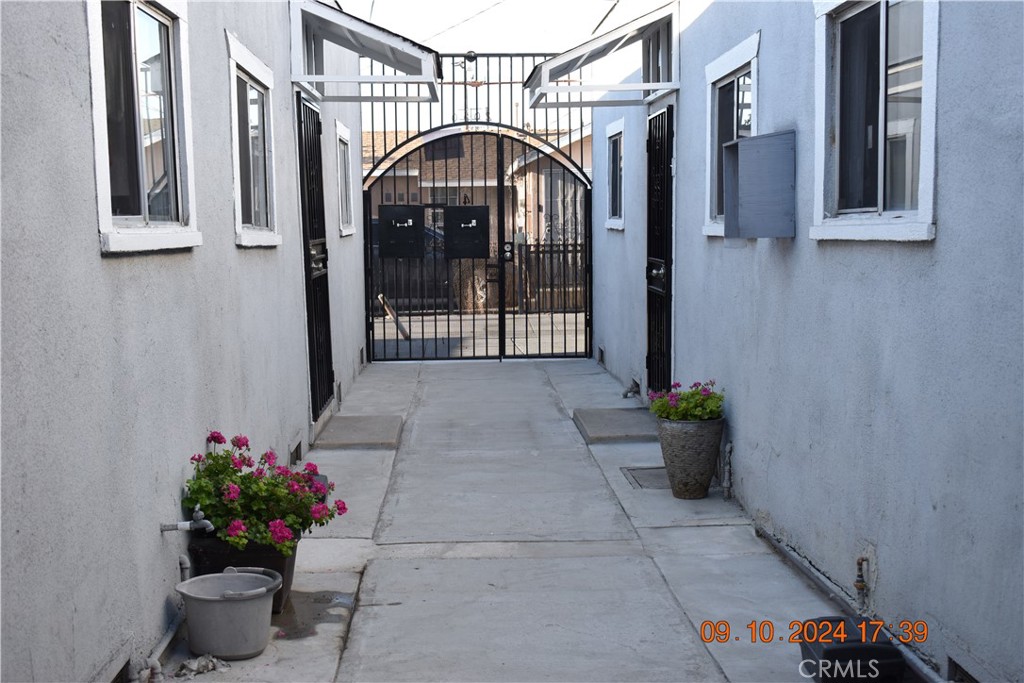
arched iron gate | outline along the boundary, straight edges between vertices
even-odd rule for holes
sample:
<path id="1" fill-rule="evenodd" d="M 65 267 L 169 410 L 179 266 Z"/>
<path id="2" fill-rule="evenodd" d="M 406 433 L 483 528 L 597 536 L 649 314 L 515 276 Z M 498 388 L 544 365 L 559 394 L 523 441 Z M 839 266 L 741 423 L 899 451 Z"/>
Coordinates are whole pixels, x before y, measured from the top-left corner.
<path id="1" fill-rule="evenodd" d="M 586 175 L 572 159 L 544 141 L 519 130 L 495 125 L 465 125 L 428 131 L 397 149 L 385 171 L 373 173 L 364 193 L 364 220 L 367 250 L 367 340 L 372 360 L 538 357 L 589 357 L 591 353 L 591 260 L 590 187 Z"/>

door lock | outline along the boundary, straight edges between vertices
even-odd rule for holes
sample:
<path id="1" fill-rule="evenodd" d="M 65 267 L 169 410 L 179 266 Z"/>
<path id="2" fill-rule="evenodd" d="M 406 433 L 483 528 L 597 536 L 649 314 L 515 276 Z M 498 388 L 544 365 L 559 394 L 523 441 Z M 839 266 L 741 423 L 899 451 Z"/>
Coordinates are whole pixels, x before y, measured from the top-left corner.
<path id="1" fill-rule="evenodd" d="M 650 272 L 650 276 L 654 278 L 665 278 L 665 266 L 663 265 L 656 269 L 652 268 Z"/>

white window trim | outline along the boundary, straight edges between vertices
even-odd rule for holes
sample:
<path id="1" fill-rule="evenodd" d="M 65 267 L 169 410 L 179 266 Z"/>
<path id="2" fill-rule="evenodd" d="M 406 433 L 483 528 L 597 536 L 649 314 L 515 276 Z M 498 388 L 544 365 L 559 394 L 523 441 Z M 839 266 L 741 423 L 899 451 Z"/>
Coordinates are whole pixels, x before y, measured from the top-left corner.
<path id="1" fill-rule="evenodd" d="M 240 42 L 238 38 L 225 29 L 229 57 L 230 129 L 231 133 L 235 239 L 236 245 L 240 247 L 274 247 L 282 244 L 283 240 L 277 229 L 274 170 L 272 104 L 272 91 L 274 84 L 273 70 Z M 237 79 L 239 70 L 244 71 L 246 76 L 265 89 L 265 124 L 267 191 L 268 228 L 260 228 L 242 224 L 240 151 L 239 144 L 237 92 Z"/>
<path id="2" fill-rule="evenodd" d="M 338 197 L 340 233 L 342 237 L 353 236 L 356 232 L 354 220 L 355 214 L 353 180 L 351 171 L 353 167 L 352 160 L 351 130 L 339 121 L 335 119 L 336 133 L 336 140 L 345 142 L 348 146 L 349 156 L 347 163 L 349 174 L 347 188 L 341 187 L 343 166 L 340 149 L 336 143 L 338 159 L 339 195 Z M 347 192 L 349 200 L 350 223 L 344 222 L 340 192 Z"/>
<path id="3" fill-rule="evenodd" d="M 93 132 L 99 240 L 101 253 L 145 252 L 196 247 L 202 245 L 193 199 L 196 195 L 190 162 L 193 158 L 191 100 L 187 4 L 184 0 L 162 0 L 158 10 L 172 21 L 170 40 L 174 61 L 174 99 L 177 141 L 177 164 L 181 197 L 180 222 L 172 223 L 152 222 L 147 224 L 139 220 L 113 216 L 111 208 L 110 163 L 107 131 L 106 84 L 103 49 L 102 8 L 99 2 L 86 2 L 86 15 L 88 30 L 93 123 Z"/>
<path id="4" fill-rule="evenodd" d="M 610 194 L 611 190 L 610 183 L 612 175 L 612 170 L 609 166 L 608 171 L 608 188 L 609 196 L 605 208 L 606 219 L 605 222 L 605 228 L 611 230 L 624 231 L 625 227 L 624 223 L 625 211 L 625 192 L 623 187 L 622 197 L 620 208 L 623 215 L 619 217 L 612 217 L 608 215 L 610 204 Z M 606 142 L 605 151 L 607 156 L 608 142 L 612 137 L 619 135 L 624 142 L 624 118 L 620 118 L 606 126 L 605 133 Z M 620 161 L 625 167 L 625 145 L 620 142 Z M 620 178 L 620 185 L 623 183 L 625 176 L 624 172 Z"/>
<path id="5" fill-rule="evenodd" d="M 705 202 L 704 223 L 702 234 L 706 236 L 724 237 L 724 222 L 716 217 L 712 195 L 714 190 L 714 166 L 717 138 L 715 134 L 715 109 L 716 91 L 715 84 L 749 64 L 751 75 L 751 136 L 758 135 L 758 59 L 760 31 L 758 31 L 705 66 L 706 86 L 706 127 Z"/>
<path id="6" fill-rule="evenodd" d="M 809 237 L 814 240 L 891 241 L 930 241 L 935 239 L 934 209 L 935 161 L 935 125 L 938 49 L 939 3 L 923 2 L 923 51 L 920 161 L 919 166 L 918 207 L 917 211 L 890 211 L 833 216 L 826 213 L 826 202 L 834 204 L 837 153 L 826 144 L 828 126 L 835 116 L 836 76 L 828 56 L 835 13 L 847 4 L 842 2 L 816 2 L 815 55 L 815 139 L 813 224 L 809 228 Z"/>

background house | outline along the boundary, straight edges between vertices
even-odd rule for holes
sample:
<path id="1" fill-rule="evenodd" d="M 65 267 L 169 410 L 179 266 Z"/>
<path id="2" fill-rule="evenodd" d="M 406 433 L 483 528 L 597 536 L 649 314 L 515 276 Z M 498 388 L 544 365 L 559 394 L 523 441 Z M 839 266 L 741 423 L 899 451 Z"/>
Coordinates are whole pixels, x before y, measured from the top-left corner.
<path id="1" fill-rule="evenodd" d="M 160 524 L 182 520 L 181 494 L 192 453 L 203 451 L 209 430 L 248 434 L 255 447 L 299 459 L 320 419 L 350 386 L 365 356 L 363 244 L 359 184 L 359 103 L 330 100 L 358 92 L 358 86 L 293 84 L 293 73 L 357 74 L 359 55 L 384 42 L 430 64 L 430 54 L 398 37 L 317 3 L 166 2 L 5 2 L 2 6 L 2 166 L 3 604 L 3 680 L 112 680 L 119 672 L 135 674 L 177 616 L 178 557 L 185 551 L 186 534 L 160 532 Z M 310 237 L 304 234 L 300 189 L 314 181 L 300 172 L 316 167 L 322 200 L 318 254 L 329 253 L 326 349 L 310 349 L 307 308 Z M 300 93 L 315 109 L 302 105 L 308 138 L 297 135 Z M 331 30 L 343 22 L 351 45 Z M 300 146 L 311 163 L 300 164 Z"/>
<path id="2" fill-rule="evenodd" d="M 888 85 L 866 82 L 832 60 L 847 30 L 846 47 L 879 43 L 879 12 L 857 16 L 844 3 L 715 3 L 672 38 L 679 95 L 645 107 L 594 109 L 595 349 L 625 385 L 634 377 L 644 386 L 646 342 L 647 115 L 671 102 L 675 109 L 671 332 L 671 376 L 685 383 L 714 376 L 726 392 L 735 494 L 759 525 L 817 568 L 856 603 L 857 558 L 868 557 L 866 611 L 887 621 L 924 620 L 930 633 L 917 650 L 945 676 L 965 671 L 979 680 L 1021 680 L 1022 662 L 1022 320 L 1022 6 L 1018 3 L 905 3 L 888 9 Z M 732 139 L 795 130 L 792 174 L 793 238 L 728 240 L 717 203 L 719 146 Z M 836 131 L 844 126 L 869 132 L 888 160 L 880 174 L 869 167 L 877 161 Z M 615 170 L 609 149 L 621 135 L 622 219 L 610 217 Z M 886 138 L 880 141 L 875 123 L 879 96 L 889 98 Z M 874 96 L 875 110 L 858 113 L 841 93 L 846 86 L 864 103 Z M 843 52 L 846 63 L 878 67 L 878 54 Z M 883 213 L 876 210 L 878 186 L 884 193 Z"/>

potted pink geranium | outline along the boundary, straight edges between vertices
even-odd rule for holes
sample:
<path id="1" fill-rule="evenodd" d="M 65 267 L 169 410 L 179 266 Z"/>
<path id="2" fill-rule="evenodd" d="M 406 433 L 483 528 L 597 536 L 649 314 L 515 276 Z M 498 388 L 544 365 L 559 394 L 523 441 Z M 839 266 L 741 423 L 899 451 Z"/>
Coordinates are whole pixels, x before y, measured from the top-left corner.
<path id="1" fill-rule="evenodd" d="M 649 392 L 650 409 L 658 418 L 659 441 L 673 495 L 678 498 L 691 499 L 706 497 L 717 464 L 724 427 L 724 392 L 715 389 L 714 379 L 703 382 L 694 382 L 685 390 L 680 383 L 673 383 L 669 391 Z"/>
<path id="2" fill-rule="evenodd" d="M 308 461 L 298 472 L 279 462 L 274 450 L 268 450 L 257 458 L 252 457 L 249 439 L 243 435 L 235 435 L 229 442 L 220 431 L 211 431 L 207 438 L 208 453 L 193 455 L 194 477 L 186 483 L 187 493 L 183 502 L 191 510 L 198 508 L 213 525 L 213 532 L 194 535 L 189 547 L 197 574 L 217 573 L 227 566 L 253 566 L 270 568 L 282 574 L 286 583 L 275 597 L 274 611 L 279 612 L 287 598 L 294 566 L 294 556 L 300 536 L 348 511 L 346 505 L 341 499 L 327 502 L 336 485 L 320 475 L 316 464 Z"/>

